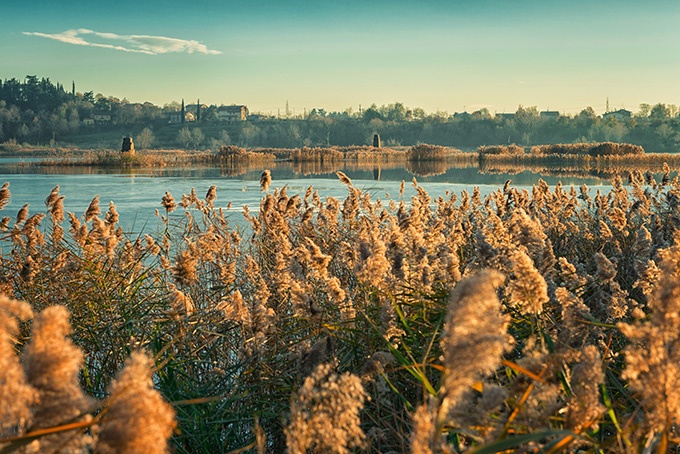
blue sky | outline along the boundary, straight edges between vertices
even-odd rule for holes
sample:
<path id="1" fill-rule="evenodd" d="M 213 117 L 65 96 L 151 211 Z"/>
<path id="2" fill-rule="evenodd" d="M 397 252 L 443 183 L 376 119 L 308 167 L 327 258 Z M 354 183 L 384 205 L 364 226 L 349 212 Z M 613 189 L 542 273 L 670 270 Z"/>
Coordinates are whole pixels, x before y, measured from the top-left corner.
<path id="1" fill-rule="evenodd" d="M 607 96 L 612 108 L 626 107 L 634 112 L 640 103 L 680 103 L 680 4 L 677 0 L 559 1 L 516 0 L 438 1 L 299 1 L 127 1 L 108 2 L 84 1 L 59 2 L 38 0 L 5 4 L 0 19 L 0 78 L 43 76 L 68 86 L 75 79 L 77 89 L 161 105 L 182 98 L 214 104 L 247 104 L 252 111 L 274 112 L 288 105 L 299 111 L 316 107 L 337 110 L 400 102 L 429 111 L 472 111 L 486 106 L 492 112 L 514 111 L 519 104 L 574 114 L 590 105 L 598 112 L 604 111 Z"/>

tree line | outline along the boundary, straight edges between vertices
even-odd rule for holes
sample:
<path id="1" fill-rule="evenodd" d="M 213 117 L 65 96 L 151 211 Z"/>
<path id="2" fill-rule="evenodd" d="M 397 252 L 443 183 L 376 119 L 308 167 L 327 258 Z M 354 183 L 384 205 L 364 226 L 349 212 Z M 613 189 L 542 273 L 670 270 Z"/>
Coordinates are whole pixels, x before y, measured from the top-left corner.
<path id="1" fill-rule="evenodd" d="M 29 75 L 22 81 L 15 79 L 0 80 L 0 143 L 10 141 L 32 144 L 77 144 L 81 135 L 125 130 L 133 134 L 143 147 L 217 148 L 222 145 L 234 144 L 247 147 L 340 146 L 370 144 L 375 133 L 380 134 L 386 146 L 410 146 L 421 142 L 470 149 L 485 145 L 517 144 L 524 146 L 543 144 L 586 142 L 626 142 L 643 146 L 648 151 L 680 152 L 680 109 L 670 104 L 641 104 L 637 113 L 629 118 L 618 119 L 613 116 L 599 117 L 590 106 L 576 115 L 542 116 L 536 107 L 519 106 L 513 114 L 493 115 L 486 108 L 469 113 L 426 112 L 421 108 L 411 108 L 399 102 L 380 106 L 374 104 L 361 111 L 328 112 L 322 108 L 315 108 L 302 115 L 281 117 L 261 116 L 238 122 L 220 122 L 217 113 L 219 106 L 212 105 L 201 108 L 200 123 L 169 124 L 169 113 L 180 111 L 180 103 L 173 101 L 161 107 L 148 102 L 134 103 L 91 91 L 81 93 L 45 78 Z"/>

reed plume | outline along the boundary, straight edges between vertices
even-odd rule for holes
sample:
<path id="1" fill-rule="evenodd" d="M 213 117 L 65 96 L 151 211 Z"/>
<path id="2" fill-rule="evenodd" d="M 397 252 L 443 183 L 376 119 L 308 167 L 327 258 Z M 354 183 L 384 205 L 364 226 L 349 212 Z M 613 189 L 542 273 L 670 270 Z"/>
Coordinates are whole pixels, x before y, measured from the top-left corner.
<path id="1" fill-rule="evenodd" d="M 676 233 L 674 246 L 659 251 L 660 261 L 658 266 L 661 272 L 658 284 L 649 298 L 648 305 L 652 312 L 648 322 L 639 322 L 635 324 L 618 324 L 621 331 L 632 343 L 625 349 L 626 367 L 623 376 L 640 396 L 642 405 L 646 412 L 646 424 L 657 433 L 657 442 L 664 447 L 668 442 L 668 437 L 674 425 L 680 422 L 680 236 Z"/>
<path id="2" fill-rule="evenodd" d="M 352 184 L 351 180 L 347 175 L 340 171 L 337 171 L 336 174 L 340 182 L 348 186 L 352 186 Z"/>
<path id="3" fill-rule="evenodd" d="M 261 190 L 266 192 L 269 188 L 270 185 L 272 181 L 271 172 L 268 168 L 262 172 L 262 174 L 260 178 L 260 184 Z"/>
<path id="4" fill-rule="evenodd" d="M 175 200 L 170 192 L 166 191 L 164 196 L 162 197 L 161 204 L 166 211 L 166 213 L 170 213 L 176 209 L 177 205 L 175 201 Z"/>
<path id="5" fill-rule="evenodd" d="M 10 184 L 9 182 L 5 182 L 0 189 L 0 210 L 5 208 L 4 207 L 9 203 L 10 199 L 10 192 L 9 188 Z"/>
<path id="6" fill-rule="evenodd" d="M 214 206 L 214 201 L 215 201 L 217 197 L 216 192 L 216 185 L 211 185 L 206 194 L 205 201 L 206 199 L 206 204 L 209 208 L 213 208 Z"/>
<path id="7" fill-rule="evenodd" d="M 79 375 L 83 360 L 83 353 L 66 337 L 71 331 L 68 310 L 62 306 L 50 306 L 38 314 L 34 320 L 31 339 L 23 355 L 25 369 L 28 382 L 37 392 L 38 398 L 36 403 L 31 407 L 33 418 L 30 430 L 42 429 L 79 421 L 91 419 L 92 400 L 84 394 L 79 384 Z M 93 442 L 90 438 L 75 431 L 69 431 L 40 438 L 40 450 L 46 451 L 55 450 L 75 450 L 86 449 Z"/>
<path id="8" fill-rule="evenodd" d="M 4 295 L 0 295 L 0 437 L 12 435 L 23 431 L 31 419 L 31 406 L 37 401 L 37 394 L 34 388 L 29 385 L 24 371 L 20 364 L 15 345 L 16 337 L 19 333 L 17 320 L 27 321 L 33 317 L 33 313 L 29 304 L 11 299 Z"/>
<path id="9" fill-rule="evenodd" d="M 520 249 L 512 253 L 510 257 L 513 273 L 506 289 L 508 296 L 508 302 L 519 307 L 528 313 L 536 315 L 541 313 L 543 309 L 543 304 L 549 301 L 547 284 L 544 278 L 535 267 L 531 259 L 524 251 Z"/>
<path id="10" fill-rule="evenodd" d="M 470 398 L 469 389 L 475 382 L 496 370 L 500 364 L 503 354 L 512 344 L 512 339 L 507 333 L 508 318 L 502 315 L 500 302 L 495 289 L 503 283 L 504 277 L 501 273 L 491 270 L 483 270 L 458 282 L 451 293 L 440 343 L 443 351 L 443 366 L 444 370 L 437 399 L 431 398 L 418 407 L 414 416 L 412 432 L 410 440 L 412 453 L 424 453 L 447 452 L 449 448 L 443 438 L 443 429 L 457 412 L 456 407 L 464 406 Z M 466 423 L 459 418 L 458 423 Z"/>
<path id="11" fill-rule="evenodd" d="M 581 360 L 572 368 L 571 383 L 572 392 L 567 409 L 567 427 L 576 433 L 580 433 L 587 429 L 597 429 L 597 421 L 606 409 L 600 402 L 599 386 L 604 382 L 604 375 L 601 358 L 598 349 L 592 345 L 588 345 L 581 351 Z"/>
<path id="12" fill-rule="evenodd" d="M 106 401 L 107 405 L 95 451 L 102 453 L 165 453 L 170 451 L 168 442 L 175 426 L 175 412 L 154 387 L 152 378 L 153 360 L 143 352 L 136 351 L 131 354 L 118 378 L 112 382 L 109 388 L 111 396 Z"/>
<path id="13" fill-rule="evenodd" d="M 85 222 L 90 222 L 94 218 L 100 215 L 101 211 L 99 203 L 99 194 L 93 198 L 88 207 L 85 214 Z"/>
<path id="14" fill-rule="evenodd" d="M 333 372 L 333 364 L 325 363 L 316 367 L 311 375 L 307 377 L 291 402 L 290 422 L 285 431 L 288 449 L 290 454 L 305 454 L 310 449 L 322 452 L 342 454 L 351 452 L 355 448 L 360 448 L 364 445 L 365 435 L 360 426 L 360 413 L 364 406 L 364 402 L 367 397 L 360 380 L 357 376 L 347 373 L 339 375 Z"/>

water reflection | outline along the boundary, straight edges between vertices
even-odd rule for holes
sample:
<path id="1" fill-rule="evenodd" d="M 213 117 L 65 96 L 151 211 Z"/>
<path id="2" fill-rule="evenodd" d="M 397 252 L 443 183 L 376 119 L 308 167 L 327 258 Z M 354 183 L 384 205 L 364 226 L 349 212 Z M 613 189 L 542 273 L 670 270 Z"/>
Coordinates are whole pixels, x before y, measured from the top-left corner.
<path id="1" fill-rule="evenodd" d="M 520 166 L 516 165 L 498 164 L 473 165 L 461 162 L 425 161 L 404 161 L 398 162 L 391 161 L 366 163 L 356 162 L 272 162 L 268 166 L 275 180 L 320 179 L 336 179 L 335 173 L 340 170 L 354 180 L 393 181 L 410 181 L 415 176 L 419 182 L 440 183 L 451 183 L 472 185 L 502 185 L 508 179 L 513 179 L 513 185 L 522 186 L 533 186 L 541 178 L 551 186 L 560 182 L 565 185 L 609 185 L 615 176 L 621 176 L 625 181 L 630 173 L 636 169 L 648 170 L 660 178 L 662 174 L 661 166 L 653 165 L 647 167 L 618 165 L 607 166 L 599 165 L 590 167 L 565 164 L 551 166 L 532 164 Z M 262 163 L 249 166 L 224 166 L 219 168 L 220 176 L 248 180 L 258 180 L 263 169 Z M 191 172 L 195 177 L 197 172 L 203 172 L 205 176 L 213 175 L 210 169 L 185 169 L 178 172 Z"/>
<path id="2" fill-rule="evenodd" d="M 448 168 L 454 166 L 444 161 L 406 161 L 406 170 L 415 175 L 421 177 L 425 177 L 441 175 L 445 174 Z M 465 165 L 463 164 L 455 164 L 458 165 Z"/>
<path id="3" fill-rule="evenodd" d="M 0 158 L 0 183 L 9 182 L 12 199 L 4 213 L 14 214 L 25 203 L 30 203 L 31 213 L 44 210 L 44 199 L 57 184 L 61 187 L 60 193 L 65 196 L 65 210 L 80 215 L 86 211 L 93 197 L 100 194 L 102 205 L 114 200 L 121 217 L 121 224 L 127 232 L 141 232 L 158 226 L 160 221 L 155 215 L 165 191 L 169 191 L 178 199 L 195 188 L 198 193 L 204 193 L 212 184 L 217 187 L 217 206 L 224 208 L 236 225 L 243 222 L 242 207 L 247 204 L 253 212 L 258 209 L 262 196 L 259 181 L 264 166 L 270 169 L 273 178 L 272 189 L 287 186 L 290 194 L 303 194 L 310 185 L 322 196 L 343 199 L 347 196 L 347 188 L 339 182 L 335 172 L 340 170 L 352 179 L 354 185 L 374 198 L 402 200 L 399 194 L 401 181 L 410 181 L 415 177 L 419 184 L 434 198 L 473 190 L 476 185 L 484 196 L 502 187 L 506 180 L 512 180 L 512 186 L 529 190 L 541 179 L 549 185 L 580 186 L 584 184 L 608 190 L 613 175 L 620 175 L 625 178 L 634 167 L 622 165 L 580 168 L 571 164 L 559 166 L 515 165 L 479 165 L 476 161 L 460 162 L 431 162 L 409 163 L 404 160 L 293 163 L 282 161 L 262 162 L 238 165 L 140 168 L 104 166 L 45 166 L 33 163 L 7 161 Z M 402 199 L 409 201 L 417 189 L 408 183 Z M 659 167 L 650 168 L 660 182 L 661 174 Z M 172 216 L 183 216 L 178 209 Z"/>
<path id="4" fill-rule="evenodd" d="M 354 179 L 381 181 L 408 181 L 415 177 L 424 182 L 454 182 L 472 185 L 503 184 L 506 179 L 512 176 L 513 184 L 531 186 L 541 178 L 550 184 L 555 184 L 560 181 L 564 184 L 609 184 L 615 176 L 627 177 L 633 170 L 638 169 L 660 175 L 662 164 L 656 163 L 646 165 L 619 163 L 608 165 L 598 162 L 592 164 L 575 161 L 511 163 L 467 160 L 463 161 L 412 161 L 391 159 L 363 161 L 312 161 L 296 162 L 286 161 L 229 163 L 216 166 L 204 165 L 177 168 L 169 167 L 140 168 L 136 167 L 67 165 L 43 165 L 39 162 L 18 161 L 0 157 L 0 174 L 13 175 L 109 175 L 204 179 L 221 178 L 247 180 L 258 180 L 264 167 L 269 168 L 274 178 L 280 180 L 308 178 L 336 179 L 335 172 L 341 171 Z M 678 169 L 673 169 L 672 178 Z"/>

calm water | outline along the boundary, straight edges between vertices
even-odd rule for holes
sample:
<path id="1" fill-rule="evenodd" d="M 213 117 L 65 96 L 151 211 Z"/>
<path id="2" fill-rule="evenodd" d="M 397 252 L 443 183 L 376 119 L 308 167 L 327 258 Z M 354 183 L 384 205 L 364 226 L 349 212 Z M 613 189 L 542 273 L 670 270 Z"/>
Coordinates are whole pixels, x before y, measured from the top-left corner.
<path id="1" fill-rule="evenodd" d="M 263 168 L 229 168 L 160 169 L 147 171 L 84 167 L 41 167 L 26 163 L 19 163 L 14 159 L 0 158 L 0 182 L 10 182 L 11 202 L 4 210 L 4 214 L 14 216 L 24 203 L 29 203 L 31 213 L 45 210 L 44 200 L 56 185 L 60 185 L 60 193 L 65 196 L 64 209 L 81 216 L 95 195 L 99 195 L 102 211 L 106 211 L 109 201 L 113 201 L 120 215 L 120 222 L 127 231 L 137 233 L 159 226 L 154 210 L 161 209 L 160 201 L 167 190 L 178 200 L 193 188 L 202 197 L 211 185 L 217 186 L 217 206 L 225 208 L 232 201 L 231 215 L 236 222 L 241 222 L 242 205 L 248 205 L 253 212 L 258 208 L 261 195 L 259 180 Z M 592 188 L 607 187 L 611 184 L 608 176 L 586 175 L 553 175 L 527 171 L 511 174 L 506 172 L 482 173 L 476 168 L 424 168 L 405 170 L 402 163 L 363 167 L 348 164 L 336 169 L 298 168 L 289 163 L 275 163 L 271 168 L 273 181 L 270 190 L 287 186 L 289 195 L 303 193 L 311 184 L 324 197 L 344 198 L 347 193 L 346 187 L 337 180 L 334 170 L 342 170 L 351 178 L 354 185 L 371 194 L 374 199 L 399 198 L 399 187 L 402 180 L 406 181 L 405 197 L 408 201 L 415 191 L 410 182 L 414 178 L 434 197 L 443 196 L 452 191 L 459 195 L 464 190 L 471 192 L 476 185 L 483 194 L 493 191 L 511 179 L 513 186 L 530 188 L 542 177 L 551 187 L 560 182 L 566 186 L 586 184 Z M 181 216 L 181 211 L 176 211 L 170 216 Z"/>

